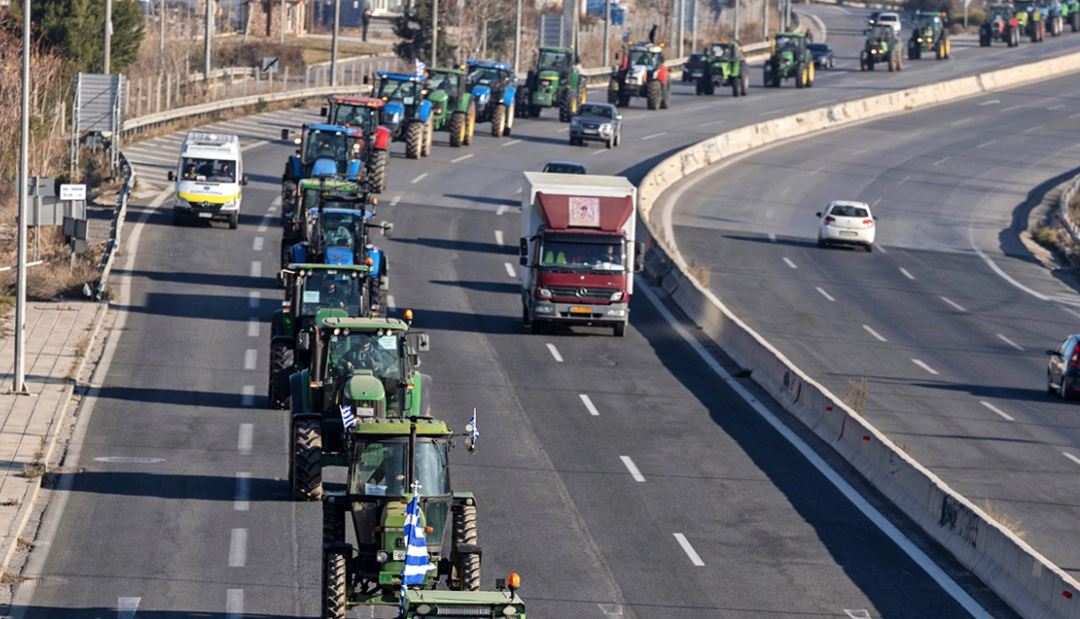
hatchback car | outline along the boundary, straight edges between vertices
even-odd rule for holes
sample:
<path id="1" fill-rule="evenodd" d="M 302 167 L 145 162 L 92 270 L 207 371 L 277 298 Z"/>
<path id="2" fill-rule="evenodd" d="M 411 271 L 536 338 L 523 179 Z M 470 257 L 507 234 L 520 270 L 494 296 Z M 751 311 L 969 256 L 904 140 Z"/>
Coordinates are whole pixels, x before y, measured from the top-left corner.
<path id="1" fill-rule="evenodd" d="M 877 17 L 875 25 L 888 26 L 892 28 L 895 32 L 899 34 L 901 30 L 901 18 L 899 14 L 894 12 L 881 12 Z"/>
<path id="2" fill-rule="evenodd" d="M 1064 400 L 1073 399 L 1080 391 L 1080 333 L 1068 336 L 1056 349 L 1050 349 L 1045 352 L 1050 356 L 1047 368 L 1047 392 Z"/>
<path id="3" fill-rule="evenodd" d="M 820 248 L 829 245 L 850 245 L 863 247 L 867 252 L 871 252 L 876 239 L 876 218 L 872 214 L 868 204 L 861 202 L 836 200 L 829 203 L 825 211 L 816 213 L 820 220 L 817 243 Z"/>
<path id="4" fill-rule="evenodd" d="M 683 69 L 682 78 L 682 82 L 695 82 L 703 76 L 706 54 L 702 53 L 692 53 L 689 57 Z"/>
<path id="5" fill-rule="evenodd" d="M 599 141 L 604 143 L 608 149 L 621 144 L 621 126 L 622 116 L 614 105 L 606 103 L 586 103 L 579 108 L 578 114 L 571 118 L 569 133 L 569 145 L 583 145 L 588 141 Z"/>
<path id="6" fill-rule="evenodd" d="M 573 174 L 586 174 L 586 168 L 582 164 L 575 162 L 554 160 L 547 163 L 541 172 L 548 173 Z"/>

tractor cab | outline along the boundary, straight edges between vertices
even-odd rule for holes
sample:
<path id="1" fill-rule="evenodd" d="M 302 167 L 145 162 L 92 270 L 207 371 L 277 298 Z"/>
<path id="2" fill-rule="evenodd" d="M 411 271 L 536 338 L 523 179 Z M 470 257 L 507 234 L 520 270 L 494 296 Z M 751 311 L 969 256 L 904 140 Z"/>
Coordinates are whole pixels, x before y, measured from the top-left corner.
<path id="1" fill-rule="evenodd" d="M 867 46 L 879 49 L 885 44 L 890 47 L 895 38 L 895 30 L 890 26 L 884 25 L 876 25 L 866 31 L 867 37 Z"/>
<path id="2" fill-rule="evenodd" d="M 541 47 L 539 51 L 538 62 L 537 66 L 540 79 L 545 79 L 545 72 L 551 77 L 556 77 L 560 80 L 566 80 L 573 70 L 576 59 L 576 52 L 571 48 L 561 48 Z"/>
<path id="3" fill-rule="evenodd" d="M 459 97 L 466 91 L 466 84 L 467 76 L 465 72 L 457 69 L 439 68 L 431 70 L 426 87 L 429 92 L 429 100 L 438 92 L 444 92 L 447 96 L 452 98 Z"/>
<path id="4" fill-rule="evenodd" d="M 468 74 L 467 82 L 470 87 L 485 86 L 491 90 L 495 90 L 515 83 L 517 79 L 509 63 L 479 60 L 467 60 L 466 65 Z"/>
<path id="5" fill-rule="evenodd" d="M 940 13 L 934 12 L 920 12 L 915 13 L 915 29 L 921 36 L 935 38 L 938 33 L 942 30 L 944 24 Z"/>
<path id="6" fill-rule="evenodd" d="M 297 207 L 286 212 L 286 229 L 283 234 L 281 245 L 281 262 L 283 266 L 291 262 L 325 262 L 331 264 L 365 264 L 364 250 L 368 248 L 367 228 L 379 228 L 385 233 L 393 227 L 389 223 L 368 223 L 374 212 L 377 199 L 364 190 L 364 186 L 354 182 L 329 179 L 305 179 L 299 185 Z M 336 226 L 328 231 L 318 217 L 324 209 L 347 209 L 350 213 L 349 221 L 344 222 L 352 237 L 348 252 L 342 250 L 326 251 L 333 246 L 325 234 L 332 231 L 335 238 L 341 235 Z M 377 277 L 381 274 L 379 269 L 373 269 L 372 276 Z M 362 224 L 358 229 L 352 219 L 359 219 Z"/>
<path id="7" fill-rule="evenodd" d="M 651 44 L 637 44 L 630 48 L 624 61 L 625 65 L 631 67 L 642 67 L 646 71 L 652 71 L 663 65 L 664 61 L 662 46 Z"/>
<path id="8" fill-rule="evenodd" d="M 421 75 L 379 72 L 376 96 L 385 102 L 382 117 L 382 124 L 390 128 L 392 132 L 402 125 L 405 120 L 415 118 L 425 120 L 430 106 L 425 99 L 428 93 L 425 85 L 426 77 Z"/>
<path id="9" fill-rule="evenodd" d="M 359 127 L 366 136 L 372 135 L 381 124 L 381 114 L 386 103 L 380 98 L 333 95 L 328 98 L 328 105 L 322 108 L 323 115 L 329 124 L 350 127 Z"/>
<path id="10" fill-rule="evenodd" d="M 364 134 L 360 128 L 323 124 L 313 124 L 303 126 L 301 136 L 293 140 L 299 147 L 295 155 L 291 156 L 287 165 L 285 177 L 295 183 L 305 178 L 343 178 L 349 180 L 358 180 L 362 174 L 362 157 L 364 146 Z M 282 137 L 288 139 L 289 130 L 285 129 Z"/>
<path id="11" fill-rule="evenodd" d="M 741 54 L 738 46 L 730 43 L 715 43 L 710 46 L 708 52 L 708 57 L 711 60 L 726 61 L 737 59 Z"/>
<path id="12" fill-rule="evenodd" d="M 307 235 L 307 242 L 295 246 L 294 252 L 311 256 L 331 265 L 346 265 L 363 264 L 369 267 L 373 277 L 380 277 L 382 272 L 383 251 L 371 243 L 369 229 L 376 228 L 385 232 L 391 228 L 390 224 L 369 222 L 372 212 L 350 207 L 356 205 L 344 202 L 324 201 L 318 208 L 308 210 L 307 222 L 310 228 Z"/>
<path id="13" fill-rule="evenodd" d="M 1015 10 L 1012 4 L 993 4 L 987 8 L 987 15 L 986 20 L 994 24 L 996 29 L 1003 30 L 1005 25 L 1014 17 Z"/>

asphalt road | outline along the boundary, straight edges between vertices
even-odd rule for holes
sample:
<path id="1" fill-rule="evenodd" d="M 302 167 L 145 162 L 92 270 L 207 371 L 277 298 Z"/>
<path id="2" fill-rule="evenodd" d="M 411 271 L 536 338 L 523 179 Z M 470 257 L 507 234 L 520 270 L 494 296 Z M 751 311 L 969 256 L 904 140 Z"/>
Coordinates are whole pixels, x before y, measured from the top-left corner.
<path id="1" fill-rule="evenodd" d="M 655 305 L 639 293 L 633 301 L 633 327 L 624 340 L 587 332 L 538 337 L 526 334 L 519 324 L 517 282 L 505 269 L 514 262 L 520 172 L 553 159 L 579 159 L 595 173 L 622 173 L 636 180 L 658 157 L 723 129 L 827 102 L 992 68 L 1080 47 L 1080 35 L 1013 50 L 980 50 L 957 42 L 955 61 L 911 63 L 902 75 L 856 73 L 862 11 L 820 6 L 842 66 L 809 90 L 753 91 L 749 99 L 699 98 L 680 86 L 668 112 L 646 112 L 640 99 L 625 113 L 624 147 L 611 151 L 566 146 L 566 127 L 550 119 L 517 122 L 512 140 L 479 137 L 469 149 L 450 149 L 440 134 L 433 157 L 420 163 L 395 157 L 379 217 L 395 222 L 395 236 L 382 242 L 394 264 L 393 306 L 416 310 L 416 324 L 432 333 L 433 348 L 423 365 L 435 378 L 436 407 L 459 429 L 477 407 L 482 435 L 478 454 L 454 453 L 454 486 L 478 493 L 486 586 L 512 568 L 522 572 L 528 607 L 536 618 L 635 617 L 950 617 L 967 615 L 952 598 L 706 366 Z M 281 128 L 316 118 L 312 113 L 282 111 L 214 126 L 242 134 L 250 178 L 240 230 L 170 227 L 166 208 L 133 207 L 138 250 L 117 275 L 118 329 L 95 378 L 71 464 L 79 471 L 62 477 L 12 611 L 22 617 L 100 617 L 107 616 L 172 617 L 307 617 L 318 614 L 319 506 L 288 502 L 285 478 L 285 415 L 265 408 L 267 320 L 280 295 L 274 287 L 277 181 L 288 146 L 272 141 Z M 142 206 L 170 193 L 163 180 L 180 138 L 170 135 L 127 149 L 144 180 Z M 996 616 L 1009 616 L 977 583 L 929 548 L 947 573 Z M 903 530 L 904 520 L 886 513 Z"/>

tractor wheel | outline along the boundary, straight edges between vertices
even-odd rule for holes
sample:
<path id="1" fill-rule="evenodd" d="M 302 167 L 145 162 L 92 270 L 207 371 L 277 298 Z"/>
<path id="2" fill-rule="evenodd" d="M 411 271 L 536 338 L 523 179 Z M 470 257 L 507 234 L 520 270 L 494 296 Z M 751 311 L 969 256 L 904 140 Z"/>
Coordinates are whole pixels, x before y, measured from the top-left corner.
<path id="1" fill-rule="evenodd" d="M 323 533 L 322 542 L 324 546 L 332 544 L 342 543 L 346 541 L 346 523 L 345 510 L 327 503 L 323 503 Z"/>
<path id="2" fill-rule="evenodd" d="M 658 80 L 652 80 L 647 83 L 646 88 L 647 109 L 652 110 L 656 110 L 660 108 L 662 93 L 662 86 Z"/>
<path id="3" fill-rule="evenodd" d="M 808 65 L 808 79 L 806 87 L 811 88 L 813 87 L 815 80 L 815 66 L 812 59 Z"/>
<path id="4" fill-rule="evenodd" d="M 343 551 L 335 550 L 324 551 L 323 596 L 323 619 L 347 619 L 347 556 Z"/>
<path id="5" fill-rule="evenodd" d="M 773 79 L 769 64 L 767 63 L 763 70 L 763 87 L 768 88 L 772 86 Z"/>
<path id="6" fill-rule="evenodd" d="M 1073 33 L 1080 31 L 1080 11 L 1075 11 L 1070 14 L 1069 19 L 1071 30 Z"/>
<path id="7" fill-rule="evenodd" d="M 419 159 L 422 155 L 424 136 L 424 124 L 419 122 L 411 122 L 406 128 L 405 140 L 406 144 L 406 157 L 410 159 Z"/>
<path id="8" fill-rule="evenodd" d="M 860 52 L 860 71 L 867 71 L 867 59 L 868 61 L 866 50 Z"/>
<path id="9" fill-rule="evenodd" d="M 890 53 L 887 63 L 889 72 L 896 72 L 895 59 L 894 54 Z"/>
<path id="10" fill-rule="evenodd" d="M 481 577 L 480 568 L 481 558 L 479 554 L 455 555 L 450 581 L 450 589 L 462 591 L 476 591 L 480 589 L 481 583 Z M 458 545 L 465 544 L 478 545 L 477 514 L 476 505 L 461 505 L 453 512 L 453 539 L 455 550 Z"/>
<path id="11" fill-rule="evenodd" d="M 796 88 L 804 88 L 806 84 L 807 78 L 807 73 L 806 69 L 804 65 L 800 63 L 796 67 L 795 73 L 796 83 Z"/>
<path id="12" fill-rule="evenodd" d="M 934 46 L 935 56 L 936 60 L 941 60 L 945 58 L 944 41 L 940 41 Z"/>
<path id="13" fill-rule="evenodd" d="M 921 49 L 918 43 L 913 42 L 909 42 L 908 49 L 908 60 L 919 60 L 921 53 Z"/>
<path id="14" fill-rule="evenodd" d="M 532 118 L 536 118 L 540 117 L 542 110 L 541 106 L 535 105 L 531 105 L 531 103 L 528 107 L 528 117 Z"/>
<path id="15" fill-rule="evenodd" d="M 506 117 L 506 122 L 504 126 L 504 130 L 503 135 L 507 136 L 511 135 L 513 125 L 516 113 L 516 102 L 511 102 L 509 111 Z"/>
<path id="16" fill-rule="evenodd" d="M 576 108 L 576 104 L 573 100 L 575 95 L 569 88 L 564 88 L 561 92 L 559 100 L 559 121 L 565 123 L 569 122 Z"/>
<path id="17" fill-rule="evenodd" d="M 322 440 L 320 423 L 316 420 L 303 419 L 292 421 L 292 445 L 290 479 L 294 499 L 305 501 L 320 500 L 323 493 L 321 462 Z"/>
<path id="18" fill-rule="evenodd" d="M 734 76 L 729 79 L 731 85 L 732 95 L 734 97 L 738 97 L 740 93 L 740 80 Z"/>
<path id="19" fill-rule="evenodd" d="M 467 128 L 467 121 L 465 113 L 461 112 L 454 112 L 451 116 L 448 126 L 449 134 L 449 145 L 452 147 L 459 147 L 463 145 Z"/>
<path id="20" fill-rule="evenodd" d="M 618 107 L 626 107 L 630 105 L 630 101 L 631 99 L 630 95 L 620 95 Z"/>
<path id="21" fill-rule="evenodd" d="M 739 80 L 740 84 L 740 96 L 747 96 L 750 86 L 748 68 L 744 62 L 740 67 L 740 76 Z"/>
<path id="22" fill-rule="evenodd" d="M 466 126 L 463 144 L 466 145 L 471 145 L 475 133 L 476 115 L 475 103 L 471 102 L 466 113 Z"/>
<path id="23" fill-rule="evenodd" d="M 670 82 L 662 85 L 662 97 L 660 105 L 661 109 L 668 109 L 670 105 L 671 89 Z"/>
<path id="24" fill-rule="evenodd" d="M 507 110 L 505 105 L 500 104 L 495 107 L 493 112 L 491 126 L 491 133 L 492 137 L 502 137 L 506 129 L 506 114 Z"/>
<path id="25" fill-rule="evenodd" d="M 371 191 L 376 194 L 381 193 L 386 190 L 389 158 L 390 153 L 386 150 L 376 150 L 372 156 L 369 183 Z"/>
<path id="26" fill-rule="evenodd" d="M 271 347 L 269 380 L 268 381 L 268 398 L 273 409 L 281 410 L 289 407 L 290 388 L 289 379 L 294 363 L 294 350 L 283 342 L 275 342 Z"/>
<path id="27" fill-rule="evenodd" d="M 980 31 L 979 43 L 980 47 L 989 47 L 991 44 L 991 35 L 989 32 L 988 28 L 984 27 Z"/>
<path id="28" fill-rule="evenodd" d="M 424 125 L 424 136 L 422 150 L 422 155 L 426 157 L 431 155 L 433 148 L 433 140 L 434 128 L 433 121 L 429 119 Z"/>
<path id="29" fill-rule="evenodd" d="M 711 78 L 705 83 L 705 94 L 711 96 L 715 94 L 715 84 Z"/>
<path id="30" fill-rule="evenodd" d="M 607 102 L 612 105 L 618 105 L 619 97 L 619 85 L 618 81 L 613 79 L 609 83 L 607 95 Z"/>

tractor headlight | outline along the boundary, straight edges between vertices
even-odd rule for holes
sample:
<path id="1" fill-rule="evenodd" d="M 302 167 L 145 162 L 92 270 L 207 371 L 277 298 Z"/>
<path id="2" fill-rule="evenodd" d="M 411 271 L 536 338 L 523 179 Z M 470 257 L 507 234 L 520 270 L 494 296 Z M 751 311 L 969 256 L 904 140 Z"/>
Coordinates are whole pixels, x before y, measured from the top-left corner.
<path id="1" fill-rule="evenodd" d="M 505 617 L 517 617 L 517 609 L 511 605 L 506 605 L 502 610 L 502 615 Z"/>
<path id="2" fill-rule="evenodd" d="M 623 291 L 615 291 L 615 292 L 611 294 L 610 299 L 612 301 L 621 301 L 624 295 Z"/>
<path id="3" fill-rule="evenodd" d="M 415 614 L 424 616 L 429 615 L 433 611 L 433 607 L 427 604 L 422 604 L 415 608 Z"/>
<path id="4" fill-rule="evenodd" d="M 386 563 L 389 557 L 388 553 L 383 550 L 379 550 L 376 554 L 376 558 L 377 562 L 381 564 Z"/>

